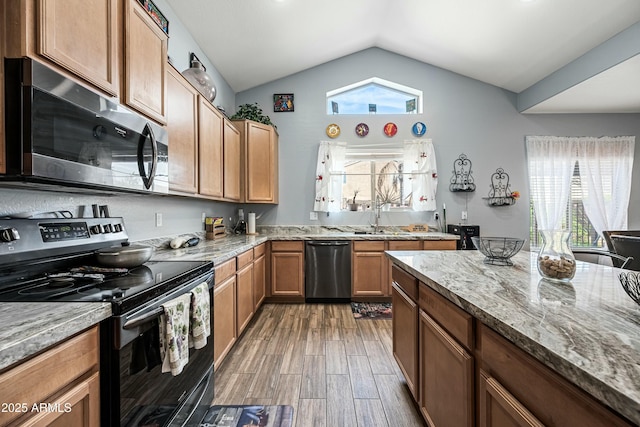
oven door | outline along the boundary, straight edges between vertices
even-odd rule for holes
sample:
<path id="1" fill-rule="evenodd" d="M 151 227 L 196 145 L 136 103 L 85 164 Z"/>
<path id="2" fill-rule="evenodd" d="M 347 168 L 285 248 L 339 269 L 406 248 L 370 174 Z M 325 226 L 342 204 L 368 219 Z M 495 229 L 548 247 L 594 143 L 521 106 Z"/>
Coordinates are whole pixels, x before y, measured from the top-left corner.
<path id="1" fill-rule="evenodd" d="M 112 318 L 110 328 L 104 328 L 112 333 L 103 333 L 103 344 L 110 349 L 102 352 L 101 372 L 102 412 L 102 425 L 121 426 L 177 426 L 198 424 L 209 408 L 214 397 L 213 382 L 213 306 L 211 306 L 211 328 L 212 334 L 208 337 L 206 346 L 198 350 L 190 349 L 188 362 L 181 373 L 175 377 L 170 373 L 162 373 L 159 346 L 158 325 L 162 302 L 187 292 L 204 281 L 208 281 L 210 292 L 210 301 L 213 305 L 213 276 L 210 274 L 205 277 L 198 278 L 181 287 L 170 294 L 157 299 L 150 305 L 130 313 Z"/>

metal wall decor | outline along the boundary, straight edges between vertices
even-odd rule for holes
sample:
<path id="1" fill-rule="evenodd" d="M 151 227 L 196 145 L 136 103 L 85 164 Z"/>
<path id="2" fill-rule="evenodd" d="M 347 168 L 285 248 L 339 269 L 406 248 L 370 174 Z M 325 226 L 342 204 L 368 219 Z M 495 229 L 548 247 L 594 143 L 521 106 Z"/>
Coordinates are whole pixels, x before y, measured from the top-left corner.
<path id="1" fill-rule="evenodd" d="M 517 197 L 514 196 L 510 189 L 509 176 L 502 168 L 498 168 L 491 176 L 491 182 L 490 186 L 489 197 L 484 199 L 488 202 L 489 206 L 510 206 L 515 204 Z"/>
<path id="2" fill-rule="evenodd" d="M 451 176 L 449 190 L 452 192 L 471 192 L 475 191 L 476 187 L 474 180 L 471 174 L 472 172 L 472 164 L 471 160 L 467 158 L 465 154 L 461 154 L 454 162 L 453 176 Z"/>

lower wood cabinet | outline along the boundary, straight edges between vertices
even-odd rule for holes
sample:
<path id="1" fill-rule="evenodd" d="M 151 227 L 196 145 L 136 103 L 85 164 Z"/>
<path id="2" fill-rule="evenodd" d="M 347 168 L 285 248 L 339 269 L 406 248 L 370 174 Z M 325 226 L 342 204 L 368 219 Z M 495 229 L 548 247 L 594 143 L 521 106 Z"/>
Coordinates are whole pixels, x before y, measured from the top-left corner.
<path id="1" fill-rule="evenodd" d="M 237 256 L 236 291 L 237 300 L 236 301 L 237 306 L 236 315 L 236 335 L 239 337 L 246 327 L 253 316 L 255 307 L 254 304 L 253 290 L 254 286 L 253 279 L 253 250 L 251 249 Z"/>
<path id="2" fill-rule="evenodd" d="M 304 241 L 271 241 L 270 297 L 298 297 L 297 300 L 303 300 L 304 296 Z"/>
<path id="3" fill-rule="evenodd" d="M 483 324 L 478 326 L 480 370 L 479 426 L 488 427 L 544 425 L 570 427 L 603 427 L 628 426 L 632 425 L 614 413 L 590 396 Z"/>
<path id="4" fill-rule="evenodd" d="M 253 264 L 253 289 L 254 309 L 257 310 L 264 300 L 266 296 L 266 242 L 253 248 L 254 259 Z"/>
<path id="5" fill-rule="evenodd" d="M 99 426 L 100 420 L 99 343 L 98 325 L 55 346 L 41 354 L 0 374 L 0 393 L 2 404 L 12 404 L 17 406 L 0 410 L 0 425 L 43 426 Z M 55 411 L 39 411 L 32 409 L 46 403 L 49 408 L 60 408 Z"/>
<path id="6" fill-rule="evenodd" d="M 215 269 L 214 308 L 214 329 L 213 333 L 214 347 L 214 368 L 217 369 L 224 358 L 231 349 L 237 340 L 236 327 L 236 260 L 234 258 L 216 267 Z"/>
<path id="7" fill-rule="evenodd" d="M 387 268 L 388 264 L 384 252 L 386 245 L 386 241 L 354 241 L 352 252 L 352 297 L 382 297 L 389 296 L 389 286 Z"/>
<path id="8" fill-rule="evenodd" d="M 418 401 L 418 304 L 407 295 L 398 282 L 398 276 L 400 272 L 394 272 L 394 280 L 392 292 L 392 297 L 393 315 L 392 319 L 393 347 L 393 354 L 399 366 L 405 377 L 407 385 L 414 399 Z"/>
<path id="9" fill-rule="evenodd" d="M 544 427 L 544 425 L 534 416 L 494 378 L 492 378 L 485 372 L 480 369 L 479 382 L 479 427 Z"/>
<path id="10" fill-rule="evenodd" d="M 474 379 L 474 363 L 473 356 L 453 339 L 438 323 L 422 310 L 420 310 L 419 340 L 420 344 L 419 359 L 420 381 L 420 391 L 419 406 L 424 417 L 431 426 L 440 427 L 472 427 L 474 423 L 474 394 L 473 389 Z"/>

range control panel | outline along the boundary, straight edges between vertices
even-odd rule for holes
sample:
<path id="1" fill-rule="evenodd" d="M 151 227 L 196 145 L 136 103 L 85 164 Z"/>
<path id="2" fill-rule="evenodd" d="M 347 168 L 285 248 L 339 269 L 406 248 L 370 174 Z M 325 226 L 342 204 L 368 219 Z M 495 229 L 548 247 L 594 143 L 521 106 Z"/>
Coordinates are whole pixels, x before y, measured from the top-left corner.
<path id="1" fill-rule="evenodd" d="M 0 219 L 0 265 L 5 263 L 73 253 L 90 252 L 103 247 L 115 246 L 129 239 L 122 218 L 66 218 L 64 219 Z"/>

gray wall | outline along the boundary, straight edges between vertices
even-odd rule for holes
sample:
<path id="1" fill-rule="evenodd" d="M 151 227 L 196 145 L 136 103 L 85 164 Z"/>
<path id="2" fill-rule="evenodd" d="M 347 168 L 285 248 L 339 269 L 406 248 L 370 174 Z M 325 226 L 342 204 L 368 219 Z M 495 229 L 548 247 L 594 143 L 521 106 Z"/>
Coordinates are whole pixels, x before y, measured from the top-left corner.
<path id="1" fill-rule="evenodd" d="M 333 213 L 329 216 L 321 215 L 317 223 L 308 218 L 313 205 L 315 166 L 319 141 L 328 139 L 324 130 L 329 123 L 337 123 L 343 132 L 337 139 L 349 142 L 371 144 L 390 140 L 382 133 L 382 126 L 390 120 L 398 125 L 399 131 L 394 140 L 413 139 L 410 129 L 414 122 L 421 121 L 429 127 L 425 136 L 433 139 L 438 165 L 439 184 L 437 197 L 439 210 L 446 204 L 448 223 L 461 223 L 461 210 L 468 210 L 468 224 L 479 224 L 483 235 L 501 235 L 527 237 L 529 228 L 528 187 L 524 141 L 525 135 L 562 135 L 573 136 L 640 135 L 640 114 L 592 115 L 524 115 L 517 112 L 515 94 L 445 70 L 376 48 L 372 48 L 252 89 L 236 94 L 237 105 L 258 102 L 276 125 L 279 133 L 280 203 L 262 218 L 262 223 L 279 224 L 366 224 L 372 219 L 369 213 Z M 424 115 L 389 115 L 335 116 L 325 114 L 325 92 L 371 77 L 378 77 L 423 90 L 424 94 Z M 489 191 L 490 175 L 500 166 L 510 175 L 511 189 L 520 191 L 522 197 L 513 207 L 489 208 L 483 199 Z M 448 182 L 452 174 L 453 162 L 463 152 L 473 161 L 473 174 L 478 189 L 473 193 L 452 193 L 448 191 Z M 423 213 L 383 213 L 380 223 L 398 225 L 416 222 L 433 222 L 433 212 Z M 273 113 L 272 98 L 274 93 L 295 93 L 295 112 Z M 632 190 L 630 228 L 640 228 L 640 212 L 636 207 L 640 199 L 640 186 L 635 186 Z M 354 128 L 359 121 L 367 123 L 371 131 L 363 140 L 355 135 Z M 635 181 L 640 177 L 640 141 L 637 142 L 634 170 Z"/>

